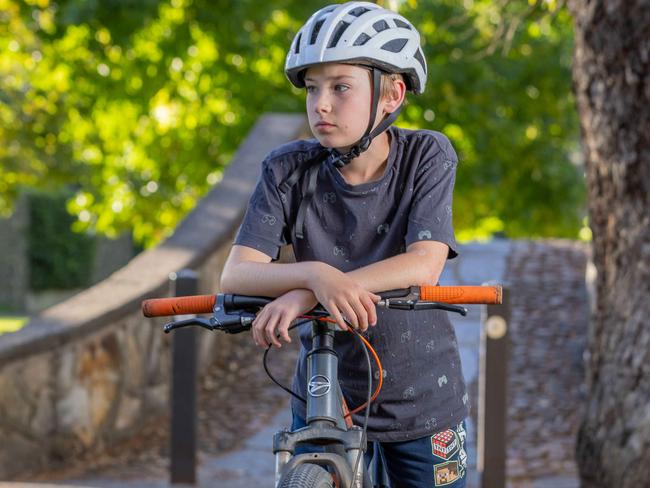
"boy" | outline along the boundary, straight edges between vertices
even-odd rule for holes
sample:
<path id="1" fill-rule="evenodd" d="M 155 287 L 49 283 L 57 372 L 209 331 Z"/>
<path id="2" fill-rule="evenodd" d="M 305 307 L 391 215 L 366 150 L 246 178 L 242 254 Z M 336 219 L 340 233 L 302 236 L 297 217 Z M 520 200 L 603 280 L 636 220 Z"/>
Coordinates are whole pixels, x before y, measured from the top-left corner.
<path id="1" fill-rule="evenodd" d="M 286 59 L 285 73 L 296 87 L 306 87 L 308 121 L 316 140 L 290 142 L 270 153 L 263 164 L 263 171 L 223 271 L 221 286 L 224 292 L 278 297 L 257 315 L 252 330 L 254 341 L 264 347 L 291 341 L 287 331 L 291 321 L 320 302 L 344 330 L 346 321 L 366 334 L 384 363 L 384 388 L 371 408 L 367 439 L 381 443 L 388 473 L 394 487 L 465 486 L 466 454 L 464 448 L 467 399 L 454 332 L 444 311 L 406 312 L 374 308 L 379 298 L 374 292 L 437 282 L 446 259 L 457 256 L 451 218 L 452 193 L 458 156 L 445 136 L 431 131 L 411 131 L 391 127 L 403 103 L 406 89 L 420 94 L 425 88 L 426 66 L 417 31 L 404 17 L 369 2 L 353 2 L 325 7 L 314 14 L 296 35 Z M 367 368 L 364 355 L 351 334 L 337 334 L 335 345 L 339 358 L 339 378 L 348 406 L 363 404 L 367 390 Z M 302 345 L 292 388 L 304 395 L 309 330 L 302 330 Z M 275 264 L 281 245 L 292 244 L 297 263 Z M 293 400 L 294 428 L 304 425 L 305 405 Z M 434 476 L 453 464 L 458 467 L 456 477 Z"/>

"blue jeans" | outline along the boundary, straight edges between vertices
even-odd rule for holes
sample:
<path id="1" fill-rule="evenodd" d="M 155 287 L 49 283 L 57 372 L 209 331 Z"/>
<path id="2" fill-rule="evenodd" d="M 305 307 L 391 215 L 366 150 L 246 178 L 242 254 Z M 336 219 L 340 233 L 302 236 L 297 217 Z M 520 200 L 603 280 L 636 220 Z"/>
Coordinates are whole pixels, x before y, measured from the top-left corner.
<path id="1" fill-rule="evenodd" d="M 376 449 L 381 457 L 392 488 L 427 488 L 432 487 L 465 488 L 466 484 L 467 462 L 467 456 L 465 448 L 466 432 L 465 420 L 455 427 L 416 439 L 402 442 L 370 442 L 365 457 L 366 466 L 368 466 Z M 292 430 L 296 430 L 307 425 L 303 419 L 293 414 Z M 297 453 L 318 450 L 317 448 L 299 449 Z"/>

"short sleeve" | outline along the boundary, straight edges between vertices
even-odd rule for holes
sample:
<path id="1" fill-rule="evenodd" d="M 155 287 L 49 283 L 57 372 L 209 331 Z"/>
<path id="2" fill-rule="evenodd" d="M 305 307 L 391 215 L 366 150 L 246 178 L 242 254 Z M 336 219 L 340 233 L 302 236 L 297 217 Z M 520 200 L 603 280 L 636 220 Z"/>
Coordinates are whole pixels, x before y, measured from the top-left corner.
<path id="1" fill-rule="evenodd" d="M 452 212 L 453 191 L 457 164 L 457 157 L 447 140 L 448 150 L 441 150 L 427 161 L 422 161 L 415 176 L 413 200 L 409 214 L 407 232 L 405 240 L 406 246 L 422 240 L 437 241 L 447 244 L 449 248 L 448 259 L 452 259 L 458 255 L 458 249 L 453 229 Z"/>
<path id="2" fill-rule="evenodd" d="M 274 260 L 278 258 L 281 247 L 287 244 L 287 232 L 285 215 L 283 205 L 283 198 L 280 193 L 267 159 L 263 164 L 262 172 L 250 200 L 241 225 L 235 238 L 234 244 L 247 246 L 258 250 L 269 256 Z"/>

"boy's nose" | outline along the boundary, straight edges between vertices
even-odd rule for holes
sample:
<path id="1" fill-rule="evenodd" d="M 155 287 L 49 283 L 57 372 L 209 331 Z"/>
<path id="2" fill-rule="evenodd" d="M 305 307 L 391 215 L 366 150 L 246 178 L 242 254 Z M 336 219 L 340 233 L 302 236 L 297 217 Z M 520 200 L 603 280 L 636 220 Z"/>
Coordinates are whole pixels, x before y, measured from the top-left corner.
<path id="1" fill-rule="evenodd" d="M 331 104 L 328 97 L 324 94 L 320 94 L 316 100 L 315 99 L 314 109 L 316 113 L 329 112 L 331 109 Z"/>

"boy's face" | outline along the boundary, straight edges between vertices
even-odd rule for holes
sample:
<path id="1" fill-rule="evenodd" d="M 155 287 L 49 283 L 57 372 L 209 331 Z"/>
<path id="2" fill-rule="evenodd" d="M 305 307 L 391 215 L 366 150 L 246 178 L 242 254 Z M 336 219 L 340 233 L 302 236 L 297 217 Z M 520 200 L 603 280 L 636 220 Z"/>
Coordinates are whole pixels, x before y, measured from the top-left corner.
<path id="1" fill-rule="evenodd" d="M 370 114 L 371 92 L 371 83 L 369 70 L 356 66 L 338 63 L 328 63 L 309 68 L 306 72 L 305 77 L 307 96 L 306 104 L 308 118 L 311 130 L 314 135 L 324 147 L 335 148 L 345 151 L 362 137 L 367 127 Z M 378 119 L 382 113 L 382 102 L 378 110 Z"/>

